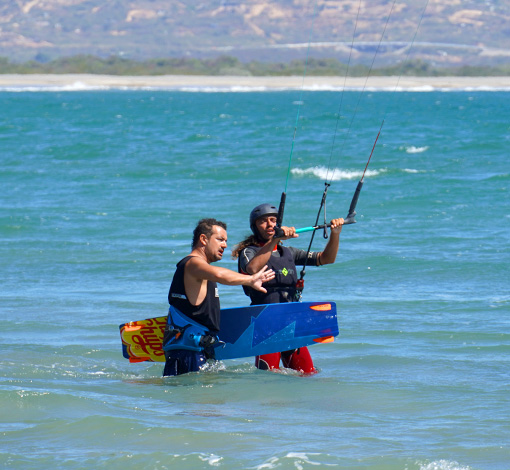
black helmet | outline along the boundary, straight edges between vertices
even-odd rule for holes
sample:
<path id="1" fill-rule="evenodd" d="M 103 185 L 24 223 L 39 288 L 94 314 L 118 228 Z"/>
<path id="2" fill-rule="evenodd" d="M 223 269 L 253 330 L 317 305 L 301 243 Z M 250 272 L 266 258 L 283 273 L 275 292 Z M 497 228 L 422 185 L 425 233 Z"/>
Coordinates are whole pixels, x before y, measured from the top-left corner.
<path id="1" fill-rule="evenodd" d="M 255 236 L 259 239 L 259 234 L 257 229 L 255 225 L 255 221 L 261 217 L 268 215 L 272 215 L 278 217 L 278 209 L 274 206 L 270 204 L 266 203 L 257 206 L 251 211 L 250 216 L 250 227 Z"/>

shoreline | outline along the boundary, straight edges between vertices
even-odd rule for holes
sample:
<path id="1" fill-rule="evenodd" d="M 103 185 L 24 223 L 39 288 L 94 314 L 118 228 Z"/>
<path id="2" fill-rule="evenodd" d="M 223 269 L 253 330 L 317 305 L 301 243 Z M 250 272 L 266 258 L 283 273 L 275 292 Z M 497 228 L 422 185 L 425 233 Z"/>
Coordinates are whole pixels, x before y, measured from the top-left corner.
<path id="1" fill-rule="evenodd" d="M 213 89 L 234 91 L 243 89 L 250 90 L 271 90 L 292 89 L 323 90 L 344 88 L 349 89 L 411 90 L 421 91 L 436 90 L 510 90 L 510 77 L 408 77 L 384 76 L 366 77 L 290 76 L 265 76 L 261 77 L 245 76 L 204 76 L 192 75 L 134 76 L 125 76 L 82 74 L 0 74 L 0 89 L 4 90 L 12 88 L 21 89 L 47 89 L 60 88 L 73 90 L 114 88 L 121 89 L 169 89 L 178 90 Z"/>

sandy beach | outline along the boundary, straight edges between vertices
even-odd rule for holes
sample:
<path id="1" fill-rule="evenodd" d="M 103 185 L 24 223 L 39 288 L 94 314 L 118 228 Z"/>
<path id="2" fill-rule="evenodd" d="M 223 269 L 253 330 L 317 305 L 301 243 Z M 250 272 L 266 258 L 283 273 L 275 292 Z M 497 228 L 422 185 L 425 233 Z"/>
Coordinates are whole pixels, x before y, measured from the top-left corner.
<path id="1" fill-rule="evenodd" d="M 116 76 L 110 75 L 76 74 L 46 75 L 40 74 L 5 74 L 0 76 L 0 88 L 51 88 L 58 87 L 78 89 L 85 88 L 152 88 L 175 89 L 205 88 L 222 89 L 297 89 L 301 88 L 312 89 L 346 88 L 371 88 L 392 90 L 396 88 L 410 90 L 445 89 L 510 89 L 510 77 L 380 77 L 356 78 L 314 76 L 268 77 L 224 76 L 192 76 L 176 75 L 154 76 Z"/>

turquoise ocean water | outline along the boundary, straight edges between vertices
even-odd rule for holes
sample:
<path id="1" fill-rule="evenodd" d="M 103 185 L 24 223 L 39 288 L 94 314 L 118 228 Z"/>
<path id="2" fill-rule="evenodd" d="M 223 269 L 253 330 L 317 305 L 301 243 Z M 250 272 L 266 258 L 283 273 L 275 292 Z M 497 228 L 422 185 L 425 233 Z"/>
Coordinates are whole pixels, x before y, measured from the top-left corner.
<path id="1" fill-rule="evenodd" d="M 235 469 L 510 470 L 510 162 L 510 91 L 419 91 L 335 90 L 83 90 L 77 89 L 5 89 L 0 92 L 0 309 L 0 465 L 10 469 Z M 285 224 L 303 227 L 314 223 L 326 179 L 330 179 L 327 218 L 344 217 L 384 117 L 385 121 L 358 204 L 358 224 L 344 227 L 337 264 L 307 271 L 304 300 L 336 300 L 341 333 L 333 344 L 315 345 L 310 350 L 320 373 L 312 377 L 256 371 L 251 359 L 226 361 L 202 373 L 161 379 L 162 364 L 131 364 L 122 357 L 118 324 L 167 313 L 166 294 L 177 261 L 189 252 L 192 228 L 200 217 L 211 216 L 228 222 L 230 248 L 248 233 L 248 211 L 261 202 L 277 203 L 285 186 L 298 108 L 300 113 L 287 188 Z M 222 306 L 231 307 L 249 303 L 239 287 L 220 286 Z M 306 248 L 310 234 L 304 234 L 291 245 Z M 228 255 L 219 265 L 235 269 L 237 264 Z M 321 249 L 325 242 L 318 232 L 313 247 Z"/>

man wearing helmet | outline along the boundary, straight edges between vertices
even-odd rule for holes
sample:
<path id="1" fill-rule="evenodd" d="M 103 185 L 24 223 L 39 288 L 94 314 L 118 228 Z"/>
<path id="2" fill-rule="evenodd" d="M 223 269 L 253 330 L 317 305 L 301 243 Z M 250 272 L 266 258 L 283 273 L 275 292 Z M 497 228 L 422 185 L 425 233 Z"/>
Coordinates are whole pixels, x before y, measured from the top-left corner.
<path id="1" fill-rule="evenodd" d="M 296 285 L 298 278 L 296 265 L 318 266 L 334 263 L 338 251 L 340 234 L 344 220 L 340 218 L 331 220 L 331 235 L 326 246 L 322 252 L 310 252 L 292 247 L 284 247 L 280 241 L 298 237 L 294 227 L 277 227 L 278 208 L 269 204 L 261 204 L 253 209 L 250 215 L 250 227 L 253 234 L 236 246 L 233 251 L 234 258 L 239 258 L 238 262 L 239 272 L 246 274 L 253 274 L 266 265 L 275 272 L 275 278 L 265 285 L 266 293 L 243 286 L 246 295 L 250 297 L 252 305 L 289 302 L 296 301 Z M 255 363 L 257 368 L 265 370 L 279 369 L 280 358 L 284 366 L 307 374 L 314 374 L 316 370 L 307 347 L 303 347 L 295 350 L 257 356 Z"/>

